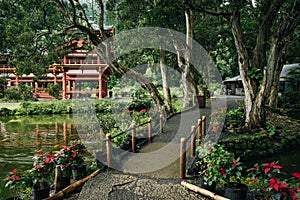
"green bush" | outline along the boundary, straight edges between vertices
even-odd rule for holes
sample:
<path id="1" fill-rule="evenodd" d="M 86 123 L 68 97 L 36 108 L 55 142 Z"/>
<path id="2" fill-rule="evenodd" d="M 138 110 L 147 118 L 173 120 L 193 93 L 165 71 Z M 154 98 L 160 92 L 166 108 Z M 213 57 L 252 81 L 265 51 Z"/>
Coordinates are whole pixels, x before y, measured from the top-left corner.
<path id="1" fill-rule="evenodd" d="M 5 90 L 5 95 L 7 99 L 12 100 L 29 100 L 33 99 L 32 90 L 31 92 L 31 87 L 23 84 L 19 84 L 17 88 L 9 88 Z"/>
<path id="2" fill-rule="evenodd" d="M 283 93 L 278 99 L 278 107 L 283 108 L 300 108 L 300 92 L 298 91 L 290 91 Z"/>
<path id="3" fill-rule="evenodd" d="M 62 87 L 58 84 L 56 84 L 50 83 L 49 85 L 48 83 L 47 90 L 47 91 L 49 94 L 50 95 L 57 99 L 59 99 L 61 90 Z"/>

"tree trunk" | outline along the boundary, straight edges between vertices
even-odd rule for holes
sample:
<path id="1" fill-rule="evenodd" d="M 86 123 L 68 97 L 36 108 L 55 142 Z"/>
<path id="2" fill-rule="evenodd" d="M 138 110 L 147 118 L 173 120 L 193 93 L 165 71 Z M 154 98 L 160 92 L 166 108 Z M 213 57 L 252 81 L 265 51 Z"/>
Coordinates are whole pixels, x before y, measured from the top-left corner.
<path id="1" fill-rule="evenodd" d="M 164 96 L 166 101 L 165 104 L 170 112 L 173 112 L 172 106 L 172 102 L 171 97 L 170 90 L 168 82 L 168 69 L 166 65 L 165 64 L 165 54 L 164 50 L 160 50 L 161 54 L 160 55 L 160 67 L 162 78 L 162 83 Z"/>
<path id="2" fill-rule="evenodd" d="M 184 95 L 183 104 L 183 108 L 191 107 L 193 102 L 192 100 L 193 94 L 191 87 L 191 81 L 190 83 L 188 79 L 190 72 L 190 55 L 192 48 L 192 37 L 193 39 L 192 30 L 192 17 L 191 10 L 185 7 L 186 30 L 186 39 L 185 58 L 185 63 L 182 69 L 183 69 L 182 75 L 183 91 Z"/>

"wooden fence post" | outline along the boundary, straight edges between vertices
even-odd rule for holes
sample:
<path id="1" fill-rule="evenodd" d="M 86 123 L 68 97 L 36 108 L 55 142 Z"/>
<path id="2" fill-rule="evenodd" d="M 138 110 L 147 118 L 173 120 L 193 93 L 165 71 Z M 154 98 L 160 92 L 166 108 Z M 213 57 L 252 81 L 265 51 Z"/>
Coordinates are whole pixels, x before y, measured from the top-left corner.
<path id="1" fill-rule="evenodd" d="M 180 145 L 180 179 L 184 179 L 185 178 L 186 168 L 186 140 L 185 138 L 181 138 Z"/>
<path id="2" fill-rule="evenodd" d="M 112 147 L 111 138 L 111 134 L 106 134 L 106 143 L 107 159 L 107 164 L 108 168 L 111 168 L 112 160 Z"/>
<path id="3" fill-rule="evenodd" d="M 206 133 L 206 116 L 202 116 L 202 137 L 204 137 Z"/>
<path id="4" fill-rule="evenodd" d="M 195 157 L 196 145 L 195 136 L 196 128 L 197 127 L 193 126 L 191 128 L 192 135 L 191 133 L 191 157 Z"/>
<path id="5" fill-rule="evenodd" d="M 134 123 L 132 126 L 132 152 L 135 152 L 136 148 L 136 126 Z"/>
<path id="6" fill-rule="evenodd" d="M 159 117 L 159 131 L 161 134 L 164 130 L 163 129 L 163 117 L 165 116 L 161 115 Z"/>
<path id="7" fill-rule="evenodd" d="M 202 135 L 202 131 L 201 133 L 202 129 L 202 120 L 200 119 L 198 119 L 198 138 L 197 136 L 198 141 L 198 145 L 202 144 L 201 143 Z"/>
<path id="8" fill-rule="evenodd" d="M 150 117 L 148 120 L 148 142 L 150 143 L 152 140 L 152 120 Z"/>

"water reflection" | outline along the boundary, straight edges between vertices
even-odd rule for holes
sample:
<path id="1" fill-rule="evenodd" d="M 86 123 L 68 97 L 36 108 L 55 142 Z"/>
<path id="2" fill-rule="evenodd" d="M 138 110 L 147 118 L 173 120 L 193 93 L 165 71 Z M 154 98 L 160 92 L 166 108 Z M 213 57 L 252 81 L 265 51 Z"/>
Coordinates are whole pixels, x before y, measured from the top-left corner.
<path id="1" fill-rule="evenodd" d="M 28 116 L 6 117 L 0 117 L 0 179 L 1 177 L 0 186 L 0 197 L 6 198 L 10 197 L 8 193 L 4 188 L 3 178 L 6 177 L 8 172 L 15 168 L 22 170 L 29 169 L 32 165 L 32 158 L 35 152 L 42 149 L 46 151 L 51 150 L 57 145 L 61 146 L 68 143 L 68 141 L 79 138 L 75 128 L 73 126 L 73 120 L 71 115 L 43 115 L 41 116 Z"/>

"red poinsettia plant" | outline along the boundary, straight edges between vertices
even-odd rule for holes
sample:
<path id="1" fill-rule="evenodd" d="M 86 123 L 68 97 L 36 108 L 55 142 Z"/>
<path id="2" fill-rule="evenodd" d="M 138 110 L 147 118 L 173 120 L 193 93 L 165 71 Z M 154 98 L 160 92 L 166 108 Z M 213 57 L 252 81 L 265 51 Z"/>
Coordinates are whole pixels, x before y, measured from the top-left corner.
<path id="1" fill-rule="evenodd" d="M 85 154 L 84 145 L 78 140 L 79 141 L 74 141 L 69 145 L 65 146 L 62 148 L 60 150 L 55 156 L 55 163 L 58 165 L 60 165 L 61 169 L 65 176 L 69 176 L 71 173 L 72 168 L 80 166 L 84 163 L 83 155 Z"/>
<path id="2" fill-rule="evenodd" d="M 18 196 L 19 192 L 20 193 L 22 186 L 23 188 L 24 181 L 22 177 L 23 176 L 23 172 L 18 171 L 17 169 L 13 169 L 8 173 L 8 177 L 7 177 L 3 180 L 6 182 L 5 187 L 11 190 L 12 190 L 14 197 Z"/>
<path id="3" fill-rule="evenodd" d="M 235 155 L 231 152 L 227 151 L 223 145 L 216 144 L 211 148 L 207 154 L 203 159 L 205 164 L 206 164 L 206 172 L 205 170 L 206 177 L 204 178 L 208 183 L 210 186 L 213 182 L 225 184 L 228 184 L 232 182 L 241 182 L 240 178 L 241 178 L 243 168 L 242 163 L 238 160 L 241 160 L 239 158 L 235 159 Z"/>
<path id="4" fill-rule="evenodd" d="M 34 155 L 33 160 L 34 160 L 33 167 L 32 169 L 26 171 L 25 176 L 25 180 L 28 176 L 28 180 L 32 180 L 31 181 L 27 181 L 27 183 L 29 186 L 33 186 L 39 188 L 44 188 L 45 179 L 46 180 L 48 179 L 50 174 L 54 172 L 55 164 L 55 154 L 51 152 L 44 152 L 42 153 L 41 153 Z"/>
<path id="5" fill-rule="evenodd" d="M 271 200 L 281 200 L 285 199 L 300 200 L 300 174 L 296 172 L 292 173 L 292 176 L 287 178 L 283 175 L 285 174 L 280 171 L 283 169 L 283 166 L 279 165 L 278 162 L 272 162 L 270 163 L 256 164 L 248 170 L 249 184 L 248 183 L 249 188 L 257 193 L 262 199 Z"/>

